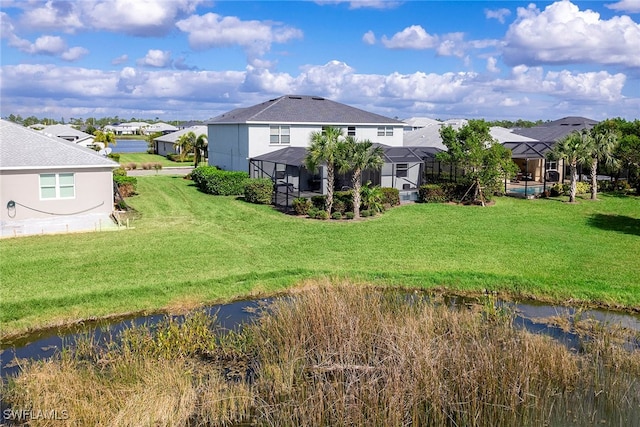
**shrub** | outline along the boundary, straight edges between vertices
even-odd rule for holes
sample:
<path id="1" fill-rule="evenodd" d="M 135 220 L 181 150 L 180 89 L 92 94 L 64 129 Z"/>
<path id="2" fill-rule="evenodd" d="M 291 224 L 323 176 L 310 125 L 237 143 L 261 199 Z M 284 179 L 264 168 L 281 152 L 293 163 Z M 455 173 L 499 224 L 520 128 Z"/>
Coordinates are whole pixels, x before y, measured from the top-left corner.
<path id="1" fill-rule="evenodd" d="M 299 197 L 301 198 L 295 198 L 292 202 L 292 207 L 298 216 L 299 215 L 306 215 L 312 207 L 312 203 L 310 199 L 303 197 Z"/>
<path id="2" fill-rule="evenodd" d="M 329 218 L 329 213 L 325 210 L 319 210 L 315 217 L 317 219 L 324 220 L 328 220 Z"/>
<path id="3" fill-rule="evenodd" d="M 400 205 L 400 200 L 399 191 L 397 188 L 387 187 L 381 187 L 382 197 L 382 204 L 385 205 L 387 204 L 391 206 L 396 206 Z"/>
<path id="4" fill-rule="evenodd" d="M 127 172 L 125 168 L 121 166 L 121 167 L 118 168 L 113 170 L 113 176 L 127 176 Z"/>
<path id="5" fill-rule="evenodd" d="M 155 162 L 153 163 L 152 164 L 152 168 L 156 170 L 157 171 L 162 169 L 163 167 L 161 163 L 159 162 Z"/>
<path id="6" fill-rule="evenodd" d="M 589 183 L 580 181 L 576 183 L 576 193 L 579 194 L 585 194 L 590 192 L 591 190 L 591 186 Z"/>
<path id="7" fill-rule="evenodd" d="M 206 178 L 214 173 L 218 168 L 214 166 L 200 166 L 196 168 L 191 172 L 191 178 L 199 189 L 202 191 L 206 191 Z"/>
<path id="8" fill-rule="evenodd" d="M 119 162 L 120 158 L 120 154 L 118 153 L 111 153 L 107 155 L 107 157 L 115 161 L 115 162 Z"/>
<path id="9" fill-rule="evenodd" d="M 318 195 L 316 196 L 312 196 L 311 200 L 314 207 L 320 210 L 326 210 L 326 195 Z"/>
<path id="10" fill-rule="evenodd" d="M 556 183 L 550 188 L 549 192 L 552 197 L 556 197 L 561 196 L 565 194 L 565 184 L 561 183 Z M 568 186 L 566 186 L 566 189 L 568 189 Z"/>
<path id="11" fill-rule="evenodd" d="M 365 209 L 360 212 L 360 216 L 363 217 L 369 217 L 371 215 L 370 211 Z"/>
<path id="12" fill-rule="evenodd" d="M 251 179 L 246 182 L 244 186 L 244 197 L 247 202 L 258 204 L 271 204 L 273 192 L 273 182 L 267 178 L 257 178 L 255 179 Z"/>
<path id="13" fill-rule="evenodd" d="M 336 202 L 340 208 L 340 203 L 342 203 L 343 209 L 339 211 L 346 212 L 353 211 L 353 190 L 347 190 L 345 191 L 338 191 L 334 192 L 334 205 L 333 210 L 339 210 L 335 208 Z"/>
<path id="14" fill-rule="evenodd" d="M 231 171 L 215 170 L 211 175 L 207 176 L 205 186 L 205 192 L 209 194 L 226 196 L 235 195 L 240 195 L 244 193 L 244 185 L 249 178 L 248 173 L 240 171 Z"/>
<path id="15" fill-rule="evenodd" d="M 129 197 L 136 194 L 137 188 L 137 178 L 133 177 L 118 175 L 114 175 L 113 179 L 117 186 L 121 196 L 124 197 Z"/>
<path id="16" fill-rule="evenodd" d="M 127 164 L 126 168 L 130 170 L 135 170 L 137 168 L 137 164 L 135 162 L 131 162 Z"/>
<path id="17" fill-rule="evenodd" d="M 338 199 L 334 199 L 332 209 L 334 212 L 335 213 L 341 214 L 345 212 L 345 204 L 342 200 Z"/>
<path id="18" fill-rule="evenodd" d="M 142 165 L 141 165 L 143 170 L 148 170 L 152 169 L 152 165 L 154 164 L 147 162 L 146 163 L 142 163 Z"/>
<path id="19" fill-rule="evenodd" d="M 316 218 L 317 214 L 322 210 L 320 210 L 312 206 L 307 210 L 307 214 L 309 218 Z"/>
<path id="20" fill-rule="evenodd" d="M 349 211 L 345 213 L 345 217 L 347 220 L 351 220 L 354 219 L 355 215 L 353 211 Z"/>
<path id="21" fill-rule="evenodd" d="M 331 216 L 332 219 L 338 220 L 342 219 L 342 213 L 338 211 L 335 211 Z"/>
<path id="22" fill-rule="evenodd" d="M 426 184 L 419 187 L 418 197 L 418 201 L 422 203 L 443 203 L 448 201 L 447 195 L 440 184 Z"/>

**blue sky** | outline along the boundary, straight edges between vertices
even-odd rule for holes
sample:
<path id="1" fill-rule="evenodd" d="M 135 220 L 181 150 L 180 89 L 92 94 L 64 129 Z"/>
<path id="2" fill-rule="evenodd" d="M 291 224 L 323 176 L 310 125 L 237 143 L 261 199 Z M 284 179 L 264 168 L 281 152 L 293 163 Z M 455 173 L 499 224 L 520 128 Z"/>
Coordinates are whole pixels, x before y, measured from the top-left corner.
<path id="1" fill-rule="evenodd" d="M 583 116 L 598 120 L 610 117 L 639 118 L 640 103 L 640 0 L 531 2 L 509 1 L 220 1 L 198 0 L 84 0 L 76 1 L 0 0 L 1 33 L 0 116 L 15 114 L 59 119 L 112 116 L 169 120 L 207 119 L 238 107 L 248 106 L 285 94 L 317 95 L 391 117 L 465 118 L 551 120 L 567 116 Z"/>

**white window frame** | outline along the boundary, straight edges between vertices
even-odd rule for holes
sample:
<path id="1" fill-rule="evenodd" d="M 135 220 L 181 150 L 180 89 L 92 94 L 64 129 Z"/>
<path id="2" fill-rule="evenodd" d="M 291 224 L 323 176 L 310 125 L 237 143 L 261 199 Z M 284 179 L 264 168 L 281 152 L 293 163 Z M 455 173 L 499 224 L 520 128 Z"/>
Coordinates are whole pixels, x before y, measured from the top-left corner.
<path id="1" fill-rule="evenodd" d="M 557 161 L 554 161 L 548 160 L 547 170 L 556 170 L 557 172 Z"/>
<path id="2" fill-rule="evenodd" d="M 377 136 L 393 136 L 393 127 L 391 126 L 379 126 L 377 129 Z"/>
<path id="3" fill-rule="evenodd" d="M 270 129 L 269 144 L 272 145 L 289 145 L 291 136 L 291 130 L 289 125 L 270 125 Z"/>
<path id="4" fill-rule="evenodd" d="M 347 129 L 347 136 L 351 136 L 355 137 L 356 135 L 356 126 L 348 126 Z"/>
<path id="5" fill-rule="evenodd" d="M 75 199 L 76 195 L 75 188 L 75 173 L 45 173 L 39 175 L 39 190 L 40 200 L 50 200 L 71 199 Z M 55 189 L 55 195 L 51 197 L 44 195 L 42 191 L 46 189 Z M 43 183 L 43 178 L 50 178 L 53 177 L 55 181 L 53 184 L 49 184 Z M 62 196 L 63 190 L 70 189 L 72 190 L 72 195 Z M 71 184 L 64 182 L 63 184 L 61 177 L 66 178 L 71 177 L 72 182 Z"/>

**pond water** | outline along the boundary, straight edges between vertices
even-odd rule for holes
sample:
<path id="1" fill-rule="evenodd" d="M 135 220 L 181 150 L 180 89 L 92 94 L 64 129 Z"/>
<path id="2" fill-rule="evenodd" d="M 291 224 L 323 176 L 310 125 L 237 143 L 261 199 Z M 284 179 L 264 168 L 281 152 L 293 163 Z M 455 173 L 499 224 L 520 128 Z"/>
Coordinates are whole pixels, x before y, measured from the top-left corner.
<path id="1" fill-rule="evenodd" d="M 113 153 L 146 153 L 148 148 L 147 141 L 143 140 L 117 139 L 116 140 L 116 144 L 111 146 Z"/>
<path id="2" fill-rule="evenodd" d="M 16 360 L 25 359 L 39 360 L 53 356 L 64 347 L 72 347 L 77 338 L 91 336 L 96 343 L 105 342 L 116 336 L 123 330 L 132 326 L 153 325 L 169 317 L 180 321 L 185 316 L 177 315 L 156 314 L 108 322 L 102 321 L 61 329 L 43 331 L 9 342 L 3 342 L 0 348 L 0 364 L 3 380 L 18 373 L 20 368 Z M 534 302 L 517 303 L 500 300 L 491 301 L 498 309 L 503 308 L 510 312 L 515 313 L 514 326 L 534 333 L 545 334 L 553 337 L 570 349 L 579 352 L 581 344 L 580 337 L 548 322 L 549 319 L 557 318 L 568 319 L 590 319 L 606 325 L 622 327 L 632 332 L 626 346 L 630 349 L 640 349 L 640 315 L 636 315 L 619 312 L 593 309 L 585 310 L 573 307 L 541 304 Z M 211 315 L 217 315 L 218 324 L 224 330 L 237 330 L 243 323 L 253 320 L 257 308 L 270 301 L 269 299 L 254 299 L 207 307 L 205 311 Z M 449 296 L 444 299 L 446 304 L 452 307 L 461 307 L 484 303 L 481 299 L 456 296 Z"/>

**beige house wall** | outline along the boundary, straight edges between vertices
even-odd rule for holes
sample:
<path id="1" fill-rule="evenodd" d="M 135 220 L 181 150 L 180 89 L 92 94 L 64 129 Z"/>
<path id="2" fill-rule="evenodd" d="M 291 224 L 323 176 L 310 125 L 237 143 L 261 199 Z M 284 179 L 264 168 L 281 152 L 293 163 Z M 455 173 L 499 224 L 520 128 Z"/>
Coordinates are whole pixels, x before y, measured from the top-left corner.
<path id="1" fill-rule="evenodd" d="M 114 205 L 112 175 L 112 168 L 74 169 L 58 169 L 15 171 L 0 170 L 0 219 L 3 223 L 33 219 L 40 219 L 92 214 L 111 214 Z M 71 199 L 40 199 L 40 173 L 74 173 L 75 181 L 75 197 Z M 10 206 L 10 201 L 15 202 L 15 207 Z"/>

